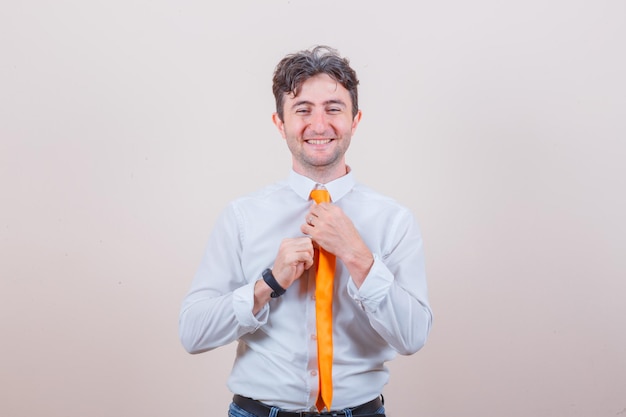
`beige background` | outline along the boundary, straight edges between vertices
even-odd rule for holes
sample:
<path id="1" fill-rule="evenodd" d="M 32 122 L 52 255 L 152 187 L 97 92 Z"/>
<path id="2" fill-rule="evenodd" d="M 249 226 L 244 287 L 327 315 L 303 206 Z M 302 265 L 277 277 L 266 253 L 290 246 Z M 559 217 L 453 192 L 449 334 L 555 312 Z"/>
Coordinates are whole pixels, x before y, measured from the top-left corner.
<path id="1" fill-rule="evenodd" d="M 358 179 L 412 207 L 422 226 L 426 244 L 427 268 L 435 322 L 429 343 L 420 353 L 391 362 L 392 378 L 385 391 L 390 417 L 467 417 L 626 416 L 626 224 L 626 169 L 626 4 L 622 1 L 431 1 L 427 2 L 303 1 L 49 1 L 5 1 L 0 9 L 0 415 L 9 417 L 225 416 L 230 396 L 224 384 L 233 358 L 232 345 L 198 356 L 186 355 L 177 338 L 178 311 L 216 216 L 229 200 L 285 176 L 291 163 L 288 152 L 270 120 L 273 104 L 270 79 L 274 65 L 285 53 L 327 42 L 349 57 L 361 77 L 361 105 L 364 117 L 348 157 Z"/>

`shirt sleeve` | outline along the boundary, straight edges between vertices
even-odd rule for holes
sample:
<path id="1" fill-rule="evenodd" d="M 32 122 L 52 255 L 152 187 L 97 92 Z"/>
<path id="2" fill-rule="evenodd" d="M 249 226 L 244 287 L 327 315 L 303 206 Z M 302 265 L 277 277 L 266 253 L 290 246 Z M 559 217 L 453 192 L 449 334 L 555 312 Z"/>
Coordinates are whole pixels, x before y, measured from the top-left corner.
<path id="1" fill-rule="evenodd" d="M 348 284 L 348 293 L 352 298 L 367 314 L 371 325 L 399 354 L 408 355 L 416 352 L 424 345 L 432 325 L 432 311 L 428 301 L 424 259 L 423 243 L 420 230 L 412 215 L 406 212 L 391 223 L 389 233 L 391 237 L 388 244 L 381 246 L 380 253 L 374 253 L 374 263 L 361 287 L 357 288 L 352 279 Z"/>
<path id="2" fill-rule="evenodd" d="M 241 267 L 241 257 L 242 247 L 240 235 L 240 227 L 235 209 L 232 204 L 220 216 L 211 234 L 199 267 L 188 292 L 182 303 L 179 319 L 179 333 L 182 344 L 189 353 L 197 353 L 209 350 L 231 343 L 244 334 L 254 332 L 267 321 L 269 309 L 267 304 L 256 316 L 252 314 L 254 299 L 254 287 L 256 280 L 250 282 L 246 279 Z"/>

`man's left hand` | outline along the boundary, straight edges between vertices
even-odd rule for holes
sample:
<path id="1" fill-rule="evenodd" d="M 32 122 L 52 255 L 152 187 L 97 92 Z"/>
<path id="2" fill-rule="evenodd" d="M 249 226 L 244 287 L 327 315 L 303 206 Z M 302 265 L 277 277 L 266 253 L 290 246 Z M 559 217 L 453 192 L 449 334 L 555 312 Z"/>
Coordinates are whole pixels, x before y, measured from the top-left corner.
<path id="1" fill-rule="evenodd" d="M 305 222 L 301 227 L 301 231 L 312 238 L 314 243 L 331 253 L 341 260 L 348 269 L 353 280 L 358 287 L 363 283 L 373 263 L 373 255 L 361 237 L 350 218 L 345 214 L 341 208 L 331 203 L 313 204 L 305 218 Z"/>

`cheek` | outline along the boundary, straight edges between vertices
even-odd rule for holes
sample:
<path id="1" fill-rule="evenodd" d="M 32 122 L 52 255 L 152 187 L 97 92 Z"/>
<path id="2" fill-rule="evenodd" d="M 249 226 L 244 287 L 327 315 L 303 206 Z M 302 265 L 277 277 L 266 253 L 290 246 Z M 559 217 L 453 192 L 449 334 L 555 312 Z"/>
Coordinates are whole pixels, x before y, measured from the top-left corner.
<path id="1" fill-rule="evenodd" d="M 292 137 L 296 137 L 302 134 L 305 130 L 307 126 L 306 124 L 300 121 L 296 120 L 289 120 L 288 123 L 283 124 L 282 133 L 283 131 L 283 136 Z"/>
<path id="2" fill-rule="evenodd" d="M 304 124 L 298 124 L 300 125 L 293 126 L 291 132 L 291 133 L 293 137 L 298 139 L 306 137 L 307 134 L 309 129 L 310 129 L 310 125 Z"/>
<path id="3" fill-rule="evenodd" d="M 342 134 L 342 136 L 351 136 L 354 130 L 354 126 L 351 123 L 347 122 L 349 123 L 341 122 L 343 123 L 333 125 L 333 129 L 337 132 L 343 133 Z"/>

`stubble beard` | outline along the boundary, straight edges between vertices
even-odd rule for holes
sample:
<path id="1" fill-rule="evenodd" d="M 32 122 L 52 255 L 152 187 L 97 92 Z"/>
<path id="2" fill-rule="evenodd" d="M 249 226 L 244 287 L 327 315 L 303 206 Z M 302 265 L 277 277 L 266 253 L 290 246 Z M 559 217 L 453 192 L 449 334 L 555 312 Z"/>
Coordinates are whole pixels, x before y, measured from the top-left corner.
<path id="1" fill-rule="evenodd" d="M 332 176 L 336 169 L 340 169 L 345 164 L 344 157 L 346 149 L 340 148 L 335 148 L 331 154 L 321 157 L 317 157 L 308 154 L 301 148 L 292 152 L 294 163 L 301 169 L 302 173 L 312 178 L 328 178 L 328 174 Z"/>

